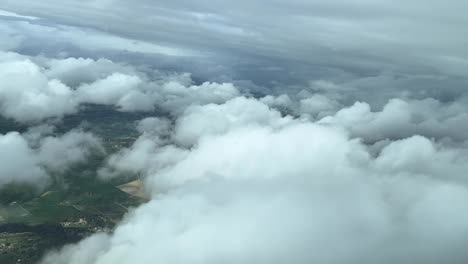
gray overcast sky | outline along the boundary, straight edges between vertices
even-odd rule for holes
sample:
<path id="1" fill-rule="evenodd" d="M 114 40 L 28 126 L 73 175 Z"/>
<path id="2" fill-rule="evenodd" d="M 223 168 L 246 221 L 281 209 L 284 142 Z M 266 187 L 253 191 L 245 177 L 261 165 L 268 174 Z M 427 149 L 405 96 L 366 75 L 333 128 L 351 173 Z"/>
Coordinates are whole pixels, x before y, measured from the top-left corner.
<path id="1" fill-rule="evenodd" d="M 438 1 L 434 0 L 352 0 L 348 1 L 334 0 L 327 1 L 307 0 L 241 0 L 237 1 L 139 0 L 132 1 L 114 0 L 75 1 L 65 0 L 34 1 L 30 0 L 0 0 L 2 9 L 12 12 L 42 18 L 21 25 L 21 34 L 29 33 L 34 40 L 22 44 L 22 52 L 29 53 L 39 52 L 55 54 L 57 48 L 64 49 L 63 43 L 52 45 L 59 39 L 64 40 L 70 46 L 87 45 L 100 50 L 98 54 L 110 57 L 103 50 L 119 49 L 146 55 L 139 61 L 171 67 L 190 72 L 202 78 L 218 80 L 248 80 L 261 85 L 272 86 L 276 83 L 289 84 L 319 79 L 341 82 L 370 77 L 377 78 L 379 86 L 389 85 L 398 87 L 411 85 L 411 89 L 438 89 L 437 93 L 448 93 L 451 98 L 466 87 L 468 63 L 468 37 L 466 33 L 468 2 L 461 0 Z M 393 79 L 407 78 L 409 82 L 385 84 L 381 82 L 381 74 L 390 74 Z M 126 56 L 125 61 L 135 60 L 140 57 L 133 54 L 130 59 Z M 390 87 L 378 87 L 383 92 Z M 93 56 L 91 51 L 82 56 Z M 447 92 L 440 92 L 441 85 Z M 155 56 L 160 53 L 169 56 Z M 49 45 L 36 45 L 44 42 Z M 45 29 L 38 26 L 50 27 Z"/>
<path id="2" fill-rule="evenodd" d="M 217 51 L 246 53 L 300 60 L 310 63 L 372 64 L 378 61 L 401 66 L 414 65 L 432 68 L 451 74 L 464 74 L 464 70 L 468 65 L 468 37 L 466 33 L 468 2 L 461 0 L 450 0 L 446 1 L 424 0 L 405 1 L 401 0 L 353 0 L 349 1 L 283 0 L 198 1 L 170 0 L 151 1 L 147 0 L 126 1 L 118 0 L 81 1 L 61 0 L 39 1 L 25 0 L 2 0 L 2 8 L 11 11 L 34 16 L 44 17 L 56 23 L 93 28 L 103 30 L 135 39 L 205 51 Z"/>

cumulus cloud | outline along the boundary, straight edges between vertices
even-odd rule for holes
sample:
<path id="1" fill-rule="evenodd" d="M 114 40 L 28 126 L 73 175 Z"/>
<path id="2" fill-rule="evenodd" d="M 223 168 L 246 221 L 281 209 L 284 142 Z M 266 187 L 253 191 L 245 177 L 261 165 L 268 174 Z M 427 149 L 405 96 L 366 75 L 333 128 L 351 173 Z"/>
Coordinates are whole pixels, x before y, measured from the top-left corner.
<path id="1" fill-rule="evenodd" d="M 463 101 L 448 103 L 441 103 L 440 101 L 430 98 L 422 100 L 408 100 L 395 98 L 390 100 L 380 111 L 373 111 L 368 103 L 362 102 L 357 102 L 353 105 L 339 110 L 335 115 L 327 116 L 320 120 L 320 123 L 327 124 L 332 124 L 345 127 L 350 130 L 354 136 L 363 138 L 365 140 L 371 142 L 387 139 L 396 139 L 408 137 L 417 134 L 426 136 L 430 138 L 442 138 L 446 137 L 455 140 L 463 141 L 467 139 L 464 131 L 468 129 L 467 125 L 468 112 L 466 106 Z"/>
<path id="2" fill-rule="evenodd" d="M 174 114 L 183 112 L 185 108 L 191 105 L 200 105 L 212 103 L 222 103 L 241 94 L 232 83 L 214 83 L 206 82 L 199 85 L 193 84 L 189 75 L 172 76 L 155 73 L 157 80 L 150 81 L 148 75 L 129 66 L 120 65 L 107 60 L 77 59 L 73 58 L 61 59 L 48 59 L 44 57 L 32 57 L 24 56 L 14 53 L 2 53 L 0 57 L 0 107 L 2 115 L 20 122 L 36 122 L 50 118 L 60 118 L 67 114 L 76 113 L 82 104 L 99 104 L 113 106 L 121 111 L 154 111 L 156 108 Z"/>
<path id="3" fill-rule="evenodd" d="M 49 117 L 60 117 L 65 114 L 75 112 L 78 102 L 72 97 L 73 91 L 58 80 L 46 78 L 39 67 L 29 60 L 21 60 L 19 61 L 9 61 L 0 63 L 0 108 L 3 116 L 24 122 L 39 120 Z"/>
<path id="4" fill-rule="evenodd" d="M 157 118 L 143 120 L 138 126 L 142 134 L 131 148 L 125 149 L 110 158 L 107 170 L 137 172 L 145 181 L 152 200 L 128 215 L 112 234 L 99 234 L 46 256 L 42 263 L 79 263 L 85 259 L 89 263 L 128 263 L 136 260 L 140 263 L 162 262 L 167 263 L 283 263 L 287 262 L 302 263 L 318 262 L 325 263 L 464 263 L 468 257 L 463 248 L 468 232 L 468 219 L 466 201 L 468 194 L 465 175 L 468 153 L 463 146 L 452 146 L 420 136 L 412 136 L 399 140 L 389 140 L 380 145 L 374 154 L 371 146 L 363 143 L 351 128 L 285 116 L 258 100 L 240 97 L 219 105 L 207 105 L 188 108 L 183 115 L 176 120 L 171 139 L 160 137 L 172 127 L 169 122 Z M 395 123 L 394 116 L 383 116 L 384 123 Z M 351 116 L 356 119 L 368 118 L 359 111 Z M 402 116 L 395 111 L 396 120 Z"/>
<path id="5" fill-rule="evenodd" d="M 195 145 L 201 137 L 222 134 L 238 127 L 254 125 L 267 125 L 273 128 L 279 128 L 293 121 L 290 117 L 282 117 L 280 112 L 270 109 L 269 107 L 254 99 L 248 99 L 244 97 L 238 97 L 227 102 L 221 105 L 212 104 L 203 106 L 196 106 L 188 108 L 182 116 L 176 121 L 176 131 L 173 139 L 178 143 L 187 146 Z"/>
<path id="6" fill-rule="evenodd" d="M 136 89 L 136 87 L 142 83 L 142 82 L 138 77 L 134 76 L 116 73 L 99 80 L 90 84 L 85 84 L 77 88 L 78 95 L 82 97 L 81 101 L 88 102 L 97 104 L 110 105 L 118 105 L 120 100 L 126 95 L 132 91 Z"/>
<path id="7" fill-rule="evenodd" d="M 98 176 L 103 179 L 121 177 L 126 174 L 130 176 L 138 175 L 143 177 L 144 176 L 157 171 L 178 161 L 181 157 L 185 156 L 187 151 L 166 144 L 172 136 L 172 123 L 168 119 L 155 117 L 142 119 L 137 125 L 137 130 L 142 134 L 133 144 L 130 148 L 120 150 L 118 153 L 111 155 L 107 161 L 107 166 L 99 170 Z M 174 150 L 172 152 L 166 149 Z"/>
<path id="8" fill-rule="evenodd" d="M 63 171 L 67 169 L 70 164 L 81 163 L 85 162 L 90 155 L 94 152 L 104 152 L 100 139 L 93 135 L 93 134 L 77 130 L 72 130 L 59 137 L 46 137 L 41 139 L 39 143 L 40 146 L 38 154 L 42 163 L 48 170 L 57 171 Z"/>
<path id="9" fill-rule="evenodd" d="M 186 155 L 187 151 L 167 144 L 173 142 L 177 145 L 184 146 L 188 148 L 197 144 L 202 137 L 209 137 L 226 133 L 231 130 L 245 126 L 253 126 L 260 125 L 275 128 L 281 128 L 294 121 L 289 117 L 282 117 L 280 112 L 271 109 L 266 105 L 256 100 L 243 97 L 238 97 L 220 105 L 214 104 L 190 106 L 177 120 L 173 126 L 169 120 L 162 118 L 148 118 L 141 120 L 136 127 L 142 134 L 129 149 L 124 149 L 109 158 L 107 167 L 100 170 L 99 174 L 103 178 L 118 177 L 125 173 L 130 173 L 144 176 L 173 164 Z"/>
<path id="10" fill-rule="evenodd" d="M 200 85 L 190 85 L 186 87 L 180 83 L 176 82 L 169 82 L 162 86 L 161 93 L 164 98 L 161 107 L 170 111 L 175 114 L 179 114 L 183 112 L 187 106 L 194 105 L 202 105 L 212 103 L 219 104 L 236 97 L 240 95 L 240 93 L 234 85 L 230 83 L 217 83 L 205 82 Z"/>
<path id="11" fill-rule="evenodd" d="M 128 175 L 141 177 L 152 200 L 130 213 L 112 234 L 97 234 L 79 243 L 48 254 L 42 263 L 126 263 L 137 260 L 141 263 L 163 262 L 168 263 L 282 263 L 286 262 L 303 263 L 317 262 L 336 263 L 463 263 L 468 257 L 459 245 L 465 244 L 468 231 L 465 201 L 468 195 L 464 173 L 468 157 L 464 135 L 467 112 L 463 97 L 454 101 L 406 96 L 391 99 L 382 105 L 360 101 L 347 105 L 352 96 L 346 95 L 360 89 L 346 89 L 332 82 L 315 82 L 297 92 L 255 98 L 241 93 L 232 83 L 203 82 L 196 84 L 188 74 L 165 75 L 158 72 L 148 73 L 131 66 L 100 59 L 30 57 L 14 53 L 1 53 L 0 105 L 3 116 L 25 123 L 57 118 L 79 111 L 80 106 L 89 103 L 113 106 L 120 111 L 160 111 L 165 115 L 141 120 L 136 126 L 141 135 L 132 145 L 110 156 L 97 174 L 102 180 Z M 50 136 L 54 129 L 44 125 L 32 128 L 24 134 L 10 133 L 0 136 L 0 161 L 10 165 L 1 167 L 0 187 L 10 183 L 32 184 L 42 188 L 48 183 L 50 172 L 63 172 L 72 164 L 85 161 L 93 151 L 100 149 L 100 141 L 89 133 L 72 131 L 60 136 Z"/>
<path id="12" fill-rule="evenodd" d="M 90 133 L 74 130 L 60 136 L 46 135 L 53 131 L 48 127 L 44 127 L 31 128 L 27 133 L 23 134 L 16 132 L 11 132 L 4 135 L 0 134 L 0 162 L 2 165 L 0 169 L 0 188 L 9 183 L 22 184 L 29 184 L 35 186 L 39 189 L 46 187 L 50 182 L 50 173 L 57 173 L 64 172 L 71 165 L 86 161 L 93 151 L 103 151 L 100 140 Z"/>
<path id="13" fill-rule="evenodd" d="M 341 106 L 340 103 L 335 100 L 324 95 L 319 94 L 315 94 L 311 96 L 300 100 L 300 113 L 308 115 L 314 118 L 318 118 L 332 114 Z"/>
<path id="14" fill-rule="evenodd" d="M 54 59 L 43 57 L 34 57 L 35 62 L 44 68 L 44 74 L 50 79 L 58 79 L 69 87 L 75 88 L 82 84 L 92 83 L 96 80 L 103 79 L 117 72 L 121 74 L 134 75 L 139 74 L 130 66 L 126 66 L 112 62 L 111 60 L 105 59 L 76 58 L 72 57 L 58 59 Z"/>
<path id="15" fill-rule="evenodd" d="M 0 168 L 0 187 L 10 183 L 30 183 L 42 185 L 41 187 L 45 186 L 48 179 L 47 174 L 43 168 L 39 166 L 40 161 L 37 155 L 35 155 L 33 150 L 29 147 L 28 142 L 18 133 L 13 132 L 5 135 L 0 135 L 0 160 L 2 164 Z"/>

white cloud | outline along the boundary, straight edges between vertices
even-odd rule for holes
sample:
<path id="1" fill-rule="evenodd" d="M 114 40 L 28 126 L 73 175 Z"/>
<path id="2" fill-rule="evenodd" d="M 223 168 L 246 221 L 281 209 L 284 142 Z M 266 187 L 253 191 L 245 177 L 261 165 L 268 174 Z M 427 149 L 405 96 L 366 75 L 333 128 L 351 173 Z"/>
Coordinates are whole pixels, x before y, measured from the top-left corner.
<path id="1" fill-rule="evenodd" d="M 289 117 L 282 118 L 280 112 L 271 109 L 266 105 L 254 99 L 248 99 L 243 97 L 239 97 L 229 101 L 221 105 L 209 104 L 211 105 L 189 107 L 184 114 L 177 120 L 174 137 L 176 142 L 188 146 L 196 144 L 201 137 L 216 135 L 225 133 L 228 131 L 244 126 L 267 125 L 273 128 L 279 128 L 286 125 L 293 120 Z"/>
<path id="2" fill-rule="evenodd" d="M 0 108 L 3 116 L 14 119 L 20 122 L 36 122 L 50 118 L 60 118 L 67 114 L 76 113 L 81 104 L 95 104 L 110 105 L 122 111 L 152 111 L 157 108 L 173 114 L 183 113 L 187 106 L 214 103 L 218 104 L 240 95 L 238 90 L 232 83 L 212 83 L 206 82 L 199 85 L 193 85 L 190 75 L 184 74 L 173 76 L 154 72 L 155 76 L 150 76 L 131 67 L 120 65 L 104 59 L 97 60 L 77 58 L 53 59 L 23 56 L 15 53 L 1 53 L 0 62 Z M 155 80 L 150 81 L 150 77 Z"/>
<path id="3" fill-rule="evenodd" d="M 315 117 L 319 118 L 335 113 L 341 106 L 339 102 L 324 95 L 316 94 L 311 96 L 304 99 L 300 100 L 300 113 L 309 115 L 315 118 Z"/>
<path id="4" fill-rule="evenodd" d="M 49 117 L 54 116 L 60 117 L 66 114 L 75 112 L 78 103 L 73 96 L 73 91 L 57 79 L 48 79 L 42 72 L 41 68 L 29 60 L 14 61 L 0 62 L 0 107 L 3 116 L 25 122 L 39 120 Z"/>
<path id="5" fill-rule="evenodd" d="M 107 165 L 98 171 L 99 178 L 106 179 L 121 177 L 131 177 L 136 175 L 143 177 L 146 175 L 162 170 L 174 164 L 187 155 L 187 151 L 171 146 L 165 146 L 160 138 L 155 138 L 148 135 L 143 135 L 135 141 L 133 145 L 128 149 L 124 149 L 113 155 L 107 160 Z"/>
<path id="6" fill-rule="evenodd" d="M 122 74 L 135 75 L 137 74 L 133 68 L 129 66 L 126 67 L 106 59 L 99 59 L 95 60 L 88 58 L 74 58 L 72 57 L 61 59 L 34 58 L 36 63 L 45 68 L 44 73 L 49 79 L 58 79 L 68 86 L 75 88 L 82 84 L 91 83 L 97 80 L 105 78 L 117 72 Z"/>
<path id="7" fill-rule="evenodd" d="M 367 146 L 348 137 L 345 130 L 308 122 L 287 122 L 275 111 L 263 106 L 270 114 L 264 115 L 253 99 L 239 98 L 218 106 L 209 105 L 187 110 L 186 116 L 197 113 L 199 122 L 205 117 L 204 127 L 213 127 L 224 122 L 210 116 L 212 112 L 223 111 L 227 126 L 220 130 L 201 132 L 190 141 L 198 140 L 196 145 L 188 149 L 166 144 L 158 145 L 159 138 L 148 134 L 147 128 L 133 147 L 112 157 L 111 166 L 130 165 L 144 176 L 148 188 L 153 194 L 152 200 L 127 216 L 112 235 L 95 235 L 79 244 L 48 255 L 42 263 L 78 263 L 84 259 L 95 264 L 140 262 L 144 263 L 162 262 L 167 263 L 309 263 L 314 262 L 339 264 L 344 263 L 461 263 L 468 258 L 463 248 L 455 245 L 465 244 L 468 232 L 467 207 L 468 188 L 463 178 L 468 153 L 462 149 L 438 145 L 423 137 L 415 137 L 387 144 L 374 159 Z M 181 126 L 191 127 L 195 124 L 182 116 L 173 133 L 178 134 Z M 234 113 L 242 122 L 233 121 L 228 113 Z"/>
<path id="8" fill-rule="evenodd" d="M 344 127 L 350 131 L 354 136 L 363 138 L 366 141 L 373 142 L 385 139 L 396 139 L 408 137 L 417 134 L 440 139 L 446 137 L 456 140 L 466 140 L 467 138 L 464 132 L 468 127 L 466 126 L 468 119 L 468 110 L 463 101 L 444 104 L 434 99 L 429 98 L 422 100 L 407 100 L 394 98 L 388 101 L 381 111 L 372 111 L 369 104 L 362 102 L 357 102 L 351 106 L 340 110 L 334 115 L 325 117 L 319 122 L 323 124 L 330 124 Z"/>
<path id="9" fill-rule="evenodd" d="M 191 105 L 201 105 L 213 103 L 215 104 L 219 104 L 236 97 L 240 95 L 240 93 L 234 85 L 230 83 L 222 83 L 222 84 L 206 82 L 199 85 L 195 85 L 185 86 L 178 82 L 168 82 L 163 84 L 159 93 L 161 94 L 163 98 L 160 107 L 176 114 L 180 114 L 184 112 L 185 108 Z"/>
<path id="10" fill-rule="evenodd" d="M 49 173 L 54 172 L 64 172 L 70 165 L 86 161 L 93 151 L 103 151 L 100 140 L 91 134 L 80 131 L 72 131 L 60 136 L 45 136 L 53 130 L 46 127 L 37 127 L 39 128 L 29 130 L 27 134 L 22 135 L 17 132 L 11 132 L 4 135 L 0 134 L 0 167 L 0 188 L 9 183 L 24 184 L 28 184 L 43 190 L 49 182 Z"/>
<path id="11" fill-rule="evenodd" d="M 86 162 L 88 157 L 94 152 L 102 153 L 104 151 L 100 139 L 89 133 L 77 130 L 73 130 L 59 137 L 46 137 L 41 139 L 39 145 L 40 145 L 38 153 L 40 161 L 48 170 L 57 171 L 63 171 L 67 169 L 70 164 L 73 164 Z"/>
<path id="12" fill-rule="evenodd" d="M 342 103 L 334 90 L 315 93 L 305 90 L 295 95 L 268 96 L 260 99 L 244 97 L 233 84 L 205 82 L 196 86 L 188 75 L 163 75 L 149 76 L 129 66 L 122 66 L 106 60 L 33 58 L 13 53 L 2 53 L 0 66 L 5 70 L 0 75 L 3 80 L 16 80 L 0 84 L 0 105 L 3 115 L 22 122 L 32 122 L 76 112 L 81 104 L 92 103 L 111 105 L 122 111 L 163 109 L 174 121 L 161 117 L 144 119 L 136 127 L 142 134 L 130 148 L 126 148 L 109 157 L 107 165 L 97 172 L 102 179 L 136 174 L 145 180 L 147 191 L 152 193 L 152 200 L 131 214 L 119 225 L 114 234 L 93 236 L 79 244 L 48 255 L 44 263 L 125 263 L 136 259 L 140 262 L 189 263 L 282 263 L 286 261 L 297 263 L 323 262 L 330 263 L 412 263 L 415 259 L 424 263 L 455 262 L 468 258 L 462 250 L 452 246 L 465 242 L 468 229 L 463 201 L 468 195 L 465 176 L 468 153 L 462 145 L 457 146 L 451 143 L 466 140 L 464 122 L 468 115 L 462 98 L 455 102 L 443 103 L 435 99 L 391 99 L 380 109 L 362 101 L 341 109 Z M 50 127 L 42 126 L 23 135 L 12 133 L 2 136 L 5 152 L 0 152 L 0 158 L 12 164 L 3 168 L 0 184 L 25 183 L 43 187 L 50 171 L 64 172 L 70 164 L 85 161 L 100 143 L 93 135 L 74 130 L 59 137 L 50 136 Z M 443 242 L 423 243 L 437 237 Z M 422 221 L 427 218 L 438 219 L 433 221 Z M 284 114 L 291 113 L 299 119 Z"/>
<path id="13" fill-rule="evenodd" d="M 25 183 L 37 185 L 41 188 L 47 184 L 48 179 L 46 171 L 42 167 L 38 166 L 40 162 L 39 158 L 29 146 L 27 141 L 18 133 L 14 132 L 4 135 L 0 135 L 0 163 L 2 164 L 0 167 L 0 187 L 2 187 L 6 184 L 13 183 Z"/>
<path id="14" fill-rule="evenodd" d="M 130 75 L 126 75 L 118 73 L 113 74 L 103 79 L 100 79 L 90 84 L 85 84 L 77 88 L 77 92 L 78 96 L 81 96 L 80 100 L 84 102 L 88 102 L 97 104 L 110 105 L 116 105 L 122 97 L 134 90 L 137 90 L 137 86 L 143 82 L 138 77 Z"/>
<path id="15" fill-rule="evenodd" d="M 285 94 L 282 95 L 278 96 L 276 96 L 268 95 L 260 99 L 261 102 L 271 107 L 286 109 L 287 109 L 291 108 L 294 103 L 293 102 L 289 96 Z"/>

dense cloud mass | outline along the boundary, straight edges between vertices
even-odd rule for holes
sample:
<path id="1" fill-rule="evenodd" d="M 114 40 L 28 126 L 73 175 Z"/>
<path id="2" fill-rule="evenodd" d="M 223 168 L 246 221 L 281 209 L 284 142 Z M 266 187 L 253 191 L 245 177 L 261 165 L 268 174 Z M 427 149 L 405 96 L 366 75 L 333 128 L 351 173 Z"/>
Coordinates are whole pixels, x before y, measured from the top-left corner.
<path id="1" fill-rule="evenodd" d="M 112 232 L 94 234 L 78 243 L 50 252 L 42 259 L 41 264 L 213 263 L 297 263 L 364 264 L 467 263 L 468 221 L 468 92 L 468 66 L 466 1 L 341 1 L 264 0 L 244 1 L 124 1 L 118 0 L 60 1 L 4 0 L 0 18 L 0 115 L 10 121 L 30 128 L 25 132 L 11 131 L 0 135 L 0 187 L 13 183 L 24 183 L 44 188 L 53 173 L 66 171 L 73 163 L 84 162 L 95 151 L 103 151 L 101 140 L 91 133 L 76 129 L 57 135 L 53 133 L 53 124 L 92 105 L 104 105 L 121 112 L 144 112 L 146 117 L 133 125 L 139 136 L 132 144 L 113 152 L 96 172 L 96 177 L 104 181 L 127 178 L 142 178 L 149 201 L 130 211 Z"/>
<path id="2" fill-rule="evenodd" d="M 265 109 L 262 115 L 260 102 L 239 98 L 222 105 L 208 105 L 196 110 L 189 110 L 178 120 L 173 135 L 175 142 L 182 138 L 185 144 L 193 144 L 191 149 L 164 144 L 159 131 L 152 133 L 147 129 L 132 147 L 112 157 L 108 163 L 113 169 L 142 172 L 153 199 L 129 215 L 113 235 L 96 235 L 80 243 L 48 256 L 42 263 L 128 263 L 136 259 L 141 263 L 163 262 L 168 263 L 283 263 L 287 262 L 302 263 L 318 262 L 325 263 L 463 263 L 468 257 L 463 249 L 468 233 L 467 205 L 468 191 L 464 174 L 468 153 L 462 148 L 448 147 L 421 136 L 416 136 L 389 142 L 380 149 L 377 157 L 371 156 L 371 147 L 351 138 L 345 130 L 319 124 L 282 117 L 276 110 Z M 194 122 L 195 115 L 205 116 L 204 133 L 198 133 L 199 122 Z M 161 128 L 167 132 L 167 125 L 160 120 L 151 120 Z M 187 131 L 195 132 L 185 140 Z M 259 107 L 258 111 L 252 112 L 251 107 Z M 236 113 L 235 118 L 228 113 Z"/>
<path id="3" fill-rule="evenodd" d="M 67 114 L 77 113 L 81 104 L 97 104 L 113 106 L 121 111 L 155 111 L 156 107 L 160 110 L 176 114 L 188 106 L 196 104 L 221 103 L 239 95 L 239 91 L 230 83 L 221 84 L 206 82 L 199 85 L 194 85 L 189 75 L 185 74 L 170 76 L 152 76 L 159 80 L 149 80 L 147 75 L 132 68 L 116 64 L 106 60 L 79 59 L 71 58 L 61 60 L 42 58 L 32 58 L 13 53 L 0 53 L 0 109 L 3 116 L 14 119 L 20 122 L 36 122 L 50 118 L 60 118 Z"/>
<path id="4" fill-rule="evenodd" d="M 456 102 L 444 104 L 431 98 L 421 100 L 412 100 L 392 99 L 385 105 L 381 111 L 372 111 L 368 103 L 358 102 L 351 106 L 340 110 L 333 116 L 325 117 L 319 122 L 325 124 L 334 124 L 347 127 L 353 135 L 361 137 L 368 141 L 375 141 L 387 139 L 395 139 L 409 137 L 416 134 L 426 136 L 430 138 L 441 138 L 445 137 L 456 140 L 466 140 L 466 133 L 468 121 L 467 106 L 464 102 Z"/>

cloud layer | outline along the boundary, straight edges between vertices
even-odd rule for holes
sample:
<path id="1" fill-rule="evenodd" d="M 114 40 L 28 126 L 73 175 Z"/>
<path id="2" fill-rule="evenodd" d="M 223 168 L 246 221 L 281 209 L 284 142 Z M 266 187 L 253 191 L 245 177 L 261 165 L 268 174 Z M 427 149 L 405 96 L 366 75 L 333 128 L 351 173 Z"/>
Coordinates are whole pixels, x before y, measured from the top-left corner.
<path id="1" fill-rule="evenodd" d="M 130 213 L 112 235 L 100 234 L 51 254 L 44 259 L 43 263 L 126 263 L 137 260 L 141 263 L 163 262 L 168 263 L 283 263 L 287 262 L 302 263 L 318 262 L 335 263 L 441 263 L 463 263 L 468 257 L 463 249 L 468 229 L 466 200 L 468 196 L 465 173 L 468 154 L 463 147 L 453 147 L 418 136 L 388 142 L 380 147 L 376 156 L 374 146 L 364 144 L 345 129 L 287 117 L 253 99 L 237 98 L 220 105 L 208 105 L 186 110 L 185 114 L 176 121 L 172 135 L 173 141 L 189 147 L 181 147 L 167 142 L 167 135 L 168 124 L 161 120 L 144 120 L 140 126 L 144 126 L 143 134 L 132 147 L 117 154 L 109 160 L 109 166 L 116 170 L 139 172 L 144 177 L 153 200 Z M 148 123 L 154 124 L 153 134 Z"/>
<path id="2" fill-rule="evenodd" d="M 373 1 L 361 0 L 347 1 L 335 0 L 326 2 L 314 0 L 297 0 L 293 1 L 279 0 L 273 2 L 264 0 L 246 1 L 208 1 L 164 0 L 157 3 L 147 0 L 140 0 L 130 3 L 121 0 L 101 1 L 65 1 L 51 0 L 39 3 L 29 0 L 5 0 L 2 7 L 11 11 L 39 17 L 48 22 L 95 29 L 147 42 L 168 44 L 170 48 L 183 46 L 190 49 L 207 50 L 225 53 L 232 52 L 236 54 L 253 54 L 257 56 L 292 58 L 329 67 L 374 70 L 379 66 L 408 71 L 426 69 L 464 76 L 462 68 L 466 68 L 468 56 L 465 47 L 468 39 L 464 33 L 467 20 L 463 12 L 468 7 L 464 0 L 451 0 L 444 2 L 419 0 L 410 2 L 401 0 L 395 1 L 385 0 Z M 143 45 L 132 50 L 145 51 Z M 76 38 L 74 42 L 81 43 L 80 39 Z M 102 43 L 105 41 L 93 41 L 93 43 Z M 116 40 L 111 41 L 115 43 L 121 43 Z"/>
<path id="3" fill-rule="evenodd" d="M 130 2 L 118 0 L 58 1 L 4 0 L 0 17 L 0 110 L 2 116 L 27 125 L 41 125 L 21 134 L 13 131 L 0 135 L 0 168 L 0 186 L 11 183 L 44 184 L 52 171 L 63 171 L 71 164 L 85 161 L 92 148 L 100 145 L 99 140 L 91 134 L 75 130 L 60 136 L 50 136 L 50 127 L 44 124 L 77 112 L 89 104 L 108 105 L 120 111 L 145 111 L 154 116 L 138 121 L 136 128 L 141 134 L 133 144 L 114 153 L 96 173 L 103 180 L 126 176 L 143 178 L 150 201 L 129 213 L 113 232 L 96 234 L 78 243 L 50 253 L 42 260 L 42 264 L 195 263 L 328 263 L 332 264 L 411 263 L 467 263 L 468 256 L 464 247 L 468 236 L 468 188 L 466 176 L 468 156 L 467 60 L 466 2 L 459 0 L 446 1 L 331 1 L 275 0 L 233 1 L 139 0 Z"/>
<path id="4" fill-rule="evenodd" d="M 36 122 L 51 118 L 60 118 L 67 114 L 78 112 L 81 105 L 90 104 L 110 105 L 121 111 L 152 111 L 159 110 L 175 114 L 181 112 L 184 108 L 194 104 L 221 103 L 239 95 L 239 91 L 230 83 L 221 84 L 206 82 L 199 85 L 194 85 L 189 75 L 185 74 L 169 76 L 161 74 L 152 77 L 160 80 L 150 80 L 146 74 L 137 71 L 131 67 L 119 65 L 107 60 L 77 59 L 73 58 L 63 59 L 50 59 L 43 57 L 29 57 L 20 55 L 16 53 L 0 53 L 0 108 L 3 116 L 21 122 Z"/>
<path id="5" fill-rule="evenodd" d="M 142 134 L 131 147 L 122 149 L 108 158 L 107 164 L 97 172 L 103 180 L 130 175 L 143 178 L 151 200 L 126 216 L 112 234 L 96 234 L 79 243 L 48 254 L 41 262 L 47 264 L 72 263 L 128 263 L 137 259 L 139 263 L 163 262 L 168 263 L 282 263 L 292 261 L 296 263 L 324 262 L 331 263 L 464 263 L 468 257 L 462 248 L 468 231 L 465 201 L 468 197 L 467 181 L 464 175 L 468 158 L 464 122 L 468 115 L 464 96 L 452 101 L 444 101 L 439 98 L 405 95 L 387 98 L 383 103 L 352 102 L 356 88 L 351 84 L 341 84 L 320 80 L 282 94 L 255 97 L 244 93 L 232 83 L 207 82 L 196 84 L 189 74 L 167 74 L 157 71 L 150 72 L 108 60 L 75 58 L 53 59 L 42 56 L 26 56 L 11 52 L 1 54 L 3 68 L 0 95 L 2 115 L 20 122 L 35 123 L 78 112 L 86 104 L 110 105 L 121 111 L 148 111 L 157 115 L 141 120 L 135 127 Z M 41 125 L 23 134 L 12 132 L 0 136 L 2 163 L 1 184 L 24 183 L 45 187 L 52 171 L 64 171 L 71 164 L 85 161 L 93 148 L 99 147 L 100 141 L 88 132 L 72 131 L 60 136 L 48 136 L 51 127 Z"/>

